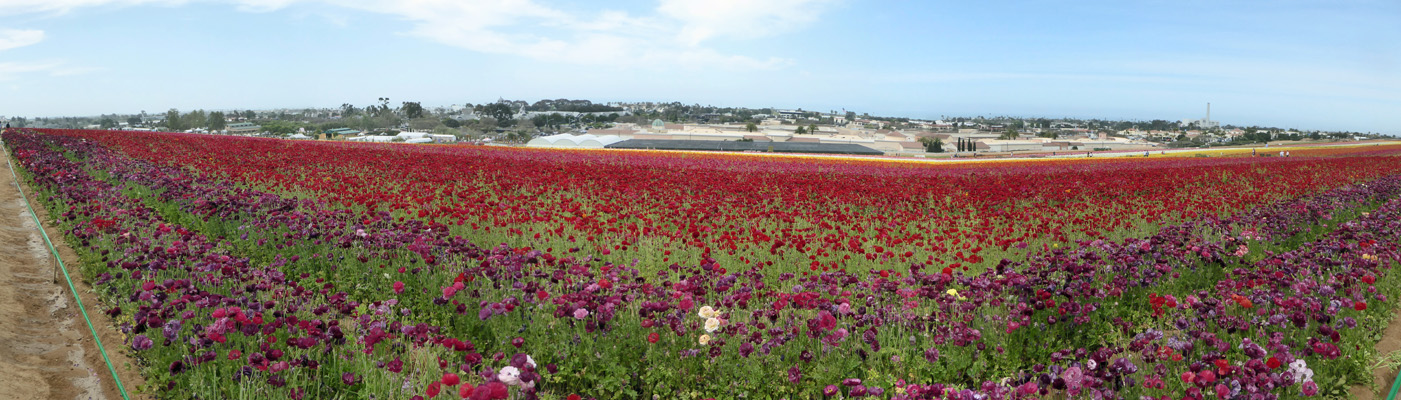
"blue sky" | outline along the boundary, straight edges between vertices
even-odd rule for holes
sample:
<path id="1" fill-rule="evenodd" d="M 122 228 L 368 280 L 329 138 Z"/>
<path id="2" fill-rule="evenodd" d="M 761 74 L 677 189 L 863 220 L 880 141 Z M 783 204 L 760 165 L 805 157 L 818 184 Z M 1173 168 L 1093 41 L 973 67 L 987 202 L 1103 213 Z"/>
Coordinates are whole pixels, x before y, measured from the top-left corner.
<path id="1" fill-rule="evenodd" d="M 436 105 L 489 102 L 498 99 L 584 98 L 596 101 L 676 101 L 701 104 L 839 110 L 922 118 L 983 115 L 1152 119 L 1200 118 L 1211 101 L 1213 118 L 1224 123 L 1401 134 L 1401 1 L 1378 1 L 866 1 L 844 0 L 633 0 L 594 2 L 537 0 L 0 0 L 0 115 L 47 116 L 199 109 L 365 106 L 380 97 Z"/>

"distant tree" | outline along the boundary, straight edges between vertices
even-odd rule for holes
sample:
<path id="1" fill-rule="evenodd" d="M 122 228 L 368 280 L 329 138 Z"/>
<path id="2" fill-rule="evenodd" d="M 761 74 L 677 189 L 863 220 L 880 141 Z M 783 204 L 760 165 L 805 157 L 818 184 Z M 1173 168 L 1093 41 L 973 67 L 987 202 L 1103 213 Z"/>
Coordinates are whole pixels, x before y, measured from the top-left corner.
<path id="1" fill-rule="evenodd" d="M 109 117 L 104 117 L 99 121 L 99 125 L 101 129 L 109 129 L 113 128 L 117 126 L 117 122 L 113 118 Z"/>
<path id="2" fill-rule="evenodd" d="M 425 111 L 419 102 L 401 102 L 400 112 L 404 115 L 405 118 L 411 119 L 415 119 L 424 117 Z"/>
<path id="3" fill-rule="evenodd" d="M 361 111 L 353 105 L 348 103 L 343 103 L 340 109 L 342 118 L 353 116 L 359 113 Z"/>
<path id="4" fill-rule="evenodd" d="M 434 134 L 459 136 L 461 133 L 460 131 L 451 127 L 441 125 L 433 129 Z"/>
<path id="5" fill-rule="evenodd" d="M 216 111 L 208 113 L 207 127 L 212 131 L 223 131 L 226 127 L 226 121 L 224 113 L 220 111 Z"/>
<path id="6" fill-rule="evenodd" d="M 442 125 L 442 121 L 432 118 L 417 118 L 409 121 L 409 127 L 417 131 L 430 130 Z"/>
<path id="7" fill-rule="evenodd" d="M 242 114 L 243 118 L 251 120 L 252 119 L 256 118 L 256 114 L 254 111 L 250 110 L 245 110 Z"/>
<path id="8" fill-rule="evenodd" d="M 806 132 L 806 128 L 803 126 L 798 126 L 795 130 L 795 134 L 805 134 Z"/>
<path id="9" fill-rule="evenodd" d="M 449 128 L 457 128 L 463 125 L 461 122 L 455 119 L 451 118 L 442 118 L 441 124 Z"/>
<path id="10" fill-rule="evenodd" d="M 132 116 L 127 118 L 126 120 L 128 124 L 130 127 L 134 127 L 141 124 L 143 119 L 139 116 L 134 115 Z"/>
<path id="11" fill-rule="evenodd" d="M 926 152 L 939 153 L 944 152 L 942 139 L 935 137 L 922 137 L 918 140 L 926 147 Z"/>
<path id="12" fill-rule="evenodd" d="M 818 130 L 818 126 L 814 123 L 809 125 L 807 130 L 809 134 L 816 134 Z"/>
<path id="13" fill-rule="evenodd" d="M 379 106 L 374 106 L 373 114 L 377 116 L 383 116 L 392 112 L 388 106 L 390 98 L 385 97 L 381 97 L 376 99 L 379 102 Z"/>
<path id="14" fill-rule="evenodd" d="M 855 120 L 857 115 L 856 114 L 856 113 L 851 111 L 847 111 L 845 114 L 845 119 L 849 122 L 851 122 Z"/>
<path id="15" fill-rule="evenodd" d="M 497 123 L 497 127 L 504 127 L 509 126 L 515 123 L 514 118 L 515 110 L 510 104 L 502 102 L 498 102 L 490 104 L 480 105 L 476 107 L 475 111 L 480 114 L 492 117 Z"/>
<path id="16" fill-rule="evenodd" d="M 194 110 L 182 117 L 182 123 L 187 127 L 184 129 L 195 129 L 204 127 L 207 123 L 207 118 L 203 110 Z"/>
<path id="17" fill-rule="evenodd" d="M 999 137 L 999 139 L 1004 140 L 1013 140 L 1018 139 L 1020 135 L 1014 128 L 1008 127 Z"/>
<path id="18" fill-rule="evenodd" d="M 756 124 L 752 122 L 748 122 L 745 127 L 746 132 L 755 132 L 759 129 L 758 128 Z"/>
<path id="19" fill-rule="evenodd" d="M 174 131 L 182 131 L 186 129 L 181 120 L 181 115 L 178 109 L 172 108 L 166 112 L 164 124 L 167 130 Z"/>
<path id="20" fill-rule="evenodd" d="M 283 135 L 290 134 L 297 131 L 299 125 L 293 122 L 278 120 L 268 120 L 261 123 L 261 127 L 264 131 L 276 134 Z"/>

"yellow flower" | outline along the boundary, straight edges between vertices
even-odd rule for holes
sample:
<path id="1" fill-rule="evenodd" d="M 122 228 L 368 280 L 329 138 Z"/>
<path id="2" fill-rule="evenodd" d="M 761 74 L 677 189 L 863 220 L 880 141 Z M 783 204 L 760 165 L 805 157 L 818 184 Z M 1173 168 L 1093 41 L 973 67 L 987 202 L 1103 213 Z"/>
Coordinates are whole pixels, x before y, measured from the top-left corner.
<path id="1" fill-rule="evenodd" d="M 699 344 L 703 346 L 708 344 L 712 338 L 707 334 L 704 335 L 700 336 L 699 340 Z"/>
<path id="2" fill-rule="evenodd" d="M 704 306 L 699 309 L 698 315 L 702 318 L 710 319 L 711 318 L 715 318 L 718 314 L 715 309 L 710 306 Z"/>
<path id="3" fill-rule="evenodd" d="M 710 318 L 705 321 L 704 328 L 708 332 L 714 332 L 720 327 L 721 323 L 720 319 L 714 318 Z"/>
<path id="4" fill-rule="evenodd" d="M 964 300 L 966 298 L 962 296 L 961 296 L 956 289 L 950 289 L 946 291 L 946 294 L 953 296 L 960 300 Z"/>

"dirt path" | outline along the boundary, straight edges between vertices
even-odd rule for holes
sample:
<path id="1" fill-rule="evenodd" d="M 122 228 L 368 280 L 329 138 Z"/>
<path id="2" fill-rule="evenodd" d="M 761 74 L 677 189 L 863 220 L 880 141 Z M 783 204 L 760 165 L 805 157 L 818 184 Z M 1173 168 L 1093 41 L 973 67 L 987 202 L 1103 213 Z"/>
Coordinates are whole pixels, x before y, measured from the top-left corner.
<path id="1" fill-rule="evenodd" d="M 0 372 L 0 399 L 122 399 L 61 276 L 56 284 L 53 273 L 56 265 L 25 206 L 6 163 L 0 162 L 0 207 Z M 120 336 L 101 312 L 87 285 L 75 276 L 75 282 L 93 321 L 129 393 L 139 384 L 130 362 L 121 352 L 124 345 Z M 61 243 L 55 242 L 66 262 L 76 262 L 78 256 Z M 57 229 L 48 228 L 48 235 L 56 240 L 62 237 Z M 42 210 L 36 210 L 45 218 Z"/>
<path id="2" fill-rule="evenodd" d="M 1371 388 L 1364 385 L 1353 386 L 1350 391 L 1352 398 L 1366 400 L 1381 399 L 1385 397 L 1398 373 L 1396 369 L 1378 369 L 1373 371 L 1373 380 L 1377 388 L 1376 392 Z M 1401 311 L 1397 311 L 1391 322 L 1384 332 L 1381 340 L 1377 345 L 1376 349 L 1380 355 L 1386 355 L 1396 351 L 1401 351 Z"/>

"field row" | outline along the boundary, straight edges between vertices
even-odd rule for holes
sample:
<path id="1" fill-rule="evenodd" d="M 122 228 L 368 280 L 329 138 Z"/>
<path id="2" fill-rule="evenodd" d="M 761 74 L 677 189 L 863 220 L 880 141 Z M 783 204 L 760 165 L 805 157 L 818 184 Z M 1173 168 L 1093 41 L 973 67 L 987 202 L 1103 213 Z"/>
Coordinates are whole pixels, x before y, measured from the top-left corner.
<path id="1" fill-rule="evenodd" d="M 275 149 L 284 142 L 231 140 L 238 162 L 222 172 L 179 154 L 215 138 L 101 137 L 89 132 L 11 133 L 4 140 L 84 258 L 84 267 L 128 335 L 156 395 L 168 398 L 337 398 L 426 396 L 564 398 L 574 394 L 600 398 L 808 398 L 822 396 L 897 398 L 1024 398 L 1050 395 L 1190 398 L 1334 394 L 1367 375 L 1371 336 L 1397 302 L 1401 191 L 1393 150 L 1285 161 L 1219 160 L 1153 165 L 1113 162 L 1033 165 L 937 172 L 885 164 L 798 161 L 776 173 L 757 160 L 630 153 L 509 153 L 517 150 L 372 146 Z M 413 197 L 414 178 L 370 180 L 371 172 L 392 167 L 366 157 L 357 168 L 336 151 L 366 151 L 403 161 L 470 155 L 477 174 L 444 183 L 437 193 L 486 190 L 464 185 L 506 181 L 510 172 L 582 164 L 694 177 L 728 171 L 733 180 L 766 178 L 754 194 L 831 191 L 827 184 L 916 175 L 975 186 L 980 179 L 1014 182 L 1001 197 L 958 199 L 959 208 L 986 207 L 941 223 L 1018 224 L 1064 187 L 1084 188 L 1060 202 L 1088 207 L 1100 196 L 1123 207 L 1144 204 L 1096 187 L 1098 182 L 1179 182 L 1173 189 L 1142 184 L 1142 197 L 1156 201 L 1227 198 L 1243 201 L 1192 214 L 1182 210 L 1149 223 L 1141 213 L 1135 226 L 1074 241 L 1069 236 L 1022 247 L 1001 262 L 891 257 L 837 262 L 836 268 L 796 268 L 776 253 L 817 251 L 785 241 L 780 208 L 791 214 L 818 206 L 798 200 L 716 214 L 698 226 L 742 226 L 752 219 L 769 242 L 768 256 L 722 247 L 665 260 L 667 248 L 628 242 L 626 219 L 606 223 L 577 250 L 480 244 L 487 228 L 518 229 L 464 214 L 461 225 L 427 207 L 370 206 L 313 188 L 319 165 L 344 162 L 341 175 L 364 178 L 358 191 L 386 198 Z M 893 233 L 936 235 L 870 212 L 915 207 L 910 199 L 937 193 L 932 182 L 913 197 L 855 191 L 833 192 L 829 202 L 851 210 L 802 219 L 816 232 L 856 232 L 864 241 L 840 251 L 868 255 Z M 644 208 L 615 207 L 585 193 L 589 186 L 646 199 L 656 186 L 682 190 L 684 179 L 671 175 L 649 186 L 626 180 L 609 189 L 585 169 L 532 176 L 538 185 L 573 177 L 556 201 L 630 217 Z M 269 172 L 252 154 L 331 154 L 311 164 Z M 554 204 L 520 195 L 487 199 L 505 216 L 519 204 Z M 1289 188 L 1265 177 L 1286 172 L 1306 175 Z M 652 227 L 687 219 L 654 215 Z M 551 214 L 540 227 L 575 214 Z M 996 227 L 982 241 L 1004 240 Z M 777 261 L 758 268 L 744 260 Z M 612 243 L 623 256 L 601 250 Z"/>

